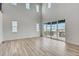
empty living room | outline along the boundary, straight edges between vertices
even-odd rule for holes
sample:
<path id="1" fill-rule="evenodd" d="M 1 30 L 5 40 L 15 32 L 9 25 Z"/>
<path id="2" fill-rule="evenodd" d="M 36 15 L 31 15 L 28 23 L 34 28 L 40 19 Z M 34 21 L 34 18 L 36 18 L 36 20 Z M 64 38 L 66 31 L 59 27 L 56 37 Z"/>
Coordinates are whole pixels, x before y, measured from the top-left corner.
<path id="1" fill-rule="evenodd" d="M 79 25 L 78 27 L 79 23 L 79 3 L 0 3 L 0 56 L 79 56 Z"/>

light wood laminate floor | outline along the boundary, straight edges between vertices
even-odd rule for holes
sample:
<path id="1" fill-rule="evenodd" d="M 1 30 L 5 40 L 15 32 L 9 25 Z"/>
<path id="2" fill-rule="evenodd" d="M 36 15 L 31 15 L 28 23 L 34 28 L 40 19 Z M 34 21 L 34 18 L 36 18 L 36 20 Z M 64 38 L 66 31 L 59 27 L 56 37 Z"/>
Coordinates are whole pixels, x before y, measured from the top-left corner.
<path id="1" fill-rule="evenodd" d="M 21 39 L 17 40 L 5 41 L 5 42 L 0 44 L 0 55 L 3 56 L 79 56 L 79 47 L 77 47 L 73 45 L 73 46 L 70 44 L 65 44 L 64 42 L 51 39 L 47 38 L 33 38 L 29 39 Z"/>

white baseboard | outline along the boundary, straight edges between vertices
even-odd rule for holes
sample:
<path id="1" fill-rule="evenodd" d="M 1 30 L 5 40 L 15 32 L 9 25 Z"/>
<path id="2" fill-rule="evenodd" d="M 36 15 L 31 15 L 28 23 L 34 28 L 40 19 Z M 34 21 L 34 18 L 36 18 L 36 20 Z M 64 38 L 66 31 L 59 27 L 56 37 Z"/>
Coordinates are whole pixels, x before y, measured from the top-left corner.
<path id="1" fill-rule="evenodd" d="M 21 37 L 13 38 L 5 39 L 1 42 L 5 41 L 14 40 L 25 39 L 36 38 L 41 36 L 34 36 L 32 37 Z"/>
<path id="2" fill-rule="evenodd" d="M 1 43 L 4 41 L 0 40 L 0 44 Z"/>
<path id="3" fill-rule="evenodd" d="M 79 44 L 74 42 L 64 42 L 66 43 L 74 45 L 79 46 Z"/>

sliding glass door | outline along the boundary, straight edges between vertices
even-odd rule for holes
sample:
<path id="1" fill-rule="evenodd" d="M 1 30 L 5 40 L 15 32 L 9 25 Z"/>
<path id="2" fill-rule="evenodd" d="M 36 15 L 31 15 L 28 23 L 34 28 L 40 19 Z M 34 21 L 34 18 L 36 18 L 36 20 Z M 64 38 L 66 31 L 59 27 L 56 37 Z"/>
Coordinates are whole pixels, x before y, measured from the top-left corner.
<path id="1" fill-rule="evenodd" d="M 59 20 L 58 23 L 58 39 L 64 41 L 65 41 L 65 20 Z"/>
<path id="2" fill-rule="evenodd" d="M 52 39 L 60 40 L 65 41 L 65 20 L 59 20 L 57 21 L 45 23 L 43 25 L 43 29 L 44 27 L 43 32 L 44 36 L 47 37 L 51 38 Z"/>
<path id="3" fill-rule="evenodd" d="M 49 23 L 44 23 L 43 26 L 43 35 L 46 37 L 50 37 L 50 32 L 51 26 L 51 22 L 47 22 Z"/>
<path id="4" fill-rule="evenodd" d="M 52 39 L 57 39 L 57 22 L 55 21 L 56 22 L 52 22 L 51 27 L 51 29 L 50 34 Z"/>
<path id="5" fill-rule="evenodd" d="M 47 37 L 50 37 L 50 33 L 51 27 L 51 22 L 48 22 L 47 25 Z"/>

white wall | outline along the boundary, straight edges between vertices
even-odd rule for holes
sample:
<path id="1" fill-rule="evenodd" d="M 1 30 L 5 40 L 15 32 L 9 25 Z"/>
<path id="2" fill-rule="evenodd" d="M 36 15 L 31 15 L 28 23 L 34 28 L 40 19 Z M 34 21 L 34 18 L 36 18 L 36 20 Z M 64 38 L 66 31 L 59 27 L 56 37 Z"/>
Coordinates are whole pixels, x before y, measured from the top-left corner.
<path id="1" fill-rule="evenodd" d="M 15 6 L 11 4 L 7 3 L 9 4 L 6 3 L 2 5 L 3 15 L 3 30 L 4 34 L 3 32 L 4 40 L 18 39 L 21 38 L 19 39 L 23 38 L 36 37 L 40 36 L 40 33 L 36 31 L 36 24 L 40 23 L 40 21 L 41 15 L 40 17 L 41 13 L 41 9 L 39 13 L 36 12 L 36 10 L 35 5 L 37 4 L 31 4 L 31 9 L 29 10 L 27 10 L 25 4 L 23 3 L 19 4 L 21 3 L 17 4 L 17 6 Z M 11 25 L 11 21 L 13 20 L 17 20 L 18 22 L 18 32 L 16 33 L 12 33 Z M 39 6 L 41 7 L 40 3 Z"/>
<path id="2" fill-rule="evenodd" d="M 25 4 L 19 4 L 16 6 L 14 6 L 10 4 L 4 4 L 2 5 L 3 13 L 3 31 L 4 33 L 3 32 L 4 40 L 5 40 L 21 38 L 36 37 L 40 35 L 40 33 L 36 31 L 36 26 L 34 26 L 38 23 L 40 23 L 40 20 L 43 19 L 43 22 L 55 21 L 59 19 L 62 20 L 60 19 L 65 19 L 66 21 L 66 42 L 67 42 L 79 45 L 79 25 L 78 27 L 79 23 L 79 4 L 57 4 L 53 3 L 51 8 L 48 9 L 47 6 L 47 4 L 43 4 L 42 9 L 42 15 L 40 11 L 40 13 L 37 13 L 35 10 L 35 4 L 31 4 L 31 8 L 33 9 L 27 10 L 25 8 Z M 13 20 L 17 20 L 18 22 L 18 32 L 16 33 L 12 33 L 11 28 L 11 21 Z"/>
<path id="3" fill-rule="evenodd" d="M 2 14 L 0 10 L 0 42 L 2 42 L 3 38 L 3 33 L 2 22 Z"/>
<path id="4" fill-rule="evenodd" d="M 43 22 L 55 21 L 56 20 L 61 19 L 59 20 L 64 19 L 66 20 L 66 42 L 69 42 L 70 43 L 79 45 L 79 4 L 70 4 L 72 3 L 68 4 L 69 3 L 65 4 L 60 4 L 62 3 L 58 4 L 54 3 L 53 5 L 52 3 L 52 7 L 48 9 L 47 6 L 47 4 L 43 4 L 42 11 L 43 18 Z"/>

